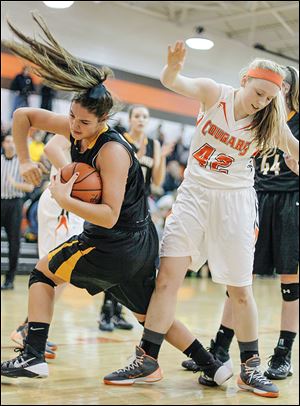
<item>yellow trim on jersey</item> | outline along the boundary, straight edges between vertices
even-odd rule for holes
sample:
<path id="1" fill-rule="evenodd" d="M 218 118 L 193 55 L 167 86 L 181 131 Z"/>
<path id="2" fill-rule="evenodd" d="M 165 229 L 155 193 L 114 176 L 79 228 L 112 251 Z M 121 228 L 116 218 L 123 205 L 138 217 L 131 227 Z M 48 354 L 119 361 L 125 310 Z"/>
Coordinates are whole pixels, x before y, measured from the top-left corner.
<path id="1" fill-rule="evenodd" d="M 59 267 L 55 273 L 55 275 L 68 282 L 70 282 L 71 276 L 72 273 L 77 263 L 81 257 L 87 254 L 94 249 L 96 248 L 94 247 L 90 247 L 83 251 L 79 251 L 74 254 L 68 259 Z"/>
<path id="2" fill-rule="evenodd" d="M 48 261 L 50 261 L 58 252 L 67 247 L 71 246 L 76 243 L 78 243 L 78 240 L 75 240 L 69 243 L 65 243 L 60 246 L 56 249 L 52 251 L 48 254 Z"/>
<path id="3" fill-rule="evenodd" d="M 131 144 L 135 145 L 136 147 L 135 142 L 137 141 L 133 139 L 129 133 L 125 132 L 123 135 L 126 140 Z M 148 137 L 144 138 L 144 144 L 146 145 L 148 144 L 148 140 L 147 138 Z"/>
<path id="4" fill-rule="evenodd" d="M 288 114 L 287 121 L 290 121 L 292 117 L 296 114 L 296 111 L 292 111 Z"/>

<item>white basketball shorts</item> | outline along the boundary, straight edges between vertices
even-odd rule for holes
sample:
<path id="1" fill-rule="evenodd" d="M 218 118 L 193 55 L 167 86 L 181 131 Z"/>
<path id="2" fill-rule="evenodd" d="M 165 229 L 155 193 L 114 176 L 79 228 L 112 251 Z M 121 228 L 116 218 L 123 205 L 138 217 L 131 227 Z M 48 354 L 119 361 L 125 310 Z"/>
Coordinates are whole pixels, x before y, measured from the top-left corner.
<path id="1" fill-rule="evenodd" d="M 258 216 L 256 192 L 254 188 L 227 190 L 220 190 L 204 188 L 191 179 L 185 179 L 179 189 L 176 201 L 173 205 L 171 214 L 167 217 L 161 245 L 160 257 L 191 257 L 191 264 L 189 269 L 196 271 L 207 261 L 214 282 L 232 286 L 247 286 L 252 284 L 252 275 L 255 244 L 258 233 Z"/>

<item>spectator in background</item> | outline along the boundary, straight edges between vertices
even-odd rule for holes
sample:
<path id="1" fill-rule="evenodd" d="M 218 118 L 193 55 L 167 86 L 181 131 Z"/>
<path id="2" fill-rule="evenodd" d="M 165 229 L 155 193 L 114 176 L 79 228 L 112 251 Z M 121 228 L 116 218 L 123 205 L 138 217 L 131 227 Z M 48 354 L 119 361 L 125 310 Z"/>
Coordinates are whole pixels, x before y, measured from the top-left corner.
<path id="1" fill-rule="evenodd" d="M 45 85 L 42 85 L 40 89 L 41 100 L 41 104 L 40 107 L 47 110 L 52 111 L 52 106 L 53 98 L 55 97 L 56 93 L 57 92 L 53 89 Z"/>
<path id="2" fill-rule="evenodd" d="M 44 133 L 41 131 L 31 128 L 29 134 L 29 136 L 31 139 L 29 146 L 29 151 L 30 157 L 33 162 L 39 162 L 43 161 L 43 159 L 44 149 L 45 145 L 43 141 L 44 137 Z"/>
<path id="3" fill-rule="evenodd" d="M 12 114 L 17 108 L 22 107 L 29 107 L 28 97 L 31 93 L 35 91 L 35 87 L 32 79 L 29 73 L 29 68 L 26 66 L 24 66 L 22 71 L 20 74 L 16 75 L 11 84 L 10 90 L 17 92 L 14 98 L 12 108 Z"/>
<path id="4" fill-rule="evenodd" d="M 165 138 L 164 134 L 162 130 L 162 123 L 160 123 L 157 128 L 155 137 L 159 142 L 161 146 L 165 143 Z"/>
<path id="5" fill-rule="evenodd" d="M 25 204 L 27 206 L 26 217 L 28 221 L 28 227 L 25 232 L 24 235 L 26 242 L 36 242 L 38 238 L 38 223 L 37 212 L 39 199 L 45 188 L 45 181 L 48 181 L 48 174 L 45 179 L 43 175 L 42 183 L 37 187 L 29 194 L 28 199 Z M 30 157 L 33 162 L 37 162 L 41 164 L 46 168 L 48 162 L 44 154 L 45 143 L 43 142 L 44 138 L 44 132 L 31 128 L 29 132 L 29 136 L 31 139 L 29 146 Z"/>
<path id="6" fill-rule="evenodd" d="M 172 160 L 167 164 L 165 182 L 164 180 L 163 188 L 165 193 L 172 193 L 177 191 L 177 189 L 180 185 L 183 179 L 183 176 L 181 168 L 179 162 L 175 160 Z"/>
<path id="7" fill-rule="evenodd" d="M 171 162 L 172 161 L 178 161 L 182 167 L 183 171 L 185 167 L 186 167 L 189 153 L 189 147 L 184 145 L 183 140 L 185 127 L 183 124 L 181 127 L 180 134 L 175 145 L 174 146 L 173 152 L 167 157 L 167 163 Z"/>
<path id="8" fill-rule="evenodd" d="M 5 281 L 1 287 L 1 290 L 14 289 L 14 280 L 18 261 L 20 246 L 21 226 L 23 199 L 25 192 L 29 192 L 33 190 L 33 185 L 29 184 L 23 182 L 19 173 L 19 161 L 16 154 L 15 147 L 12 136 L 8 134 L 3 136 L 2 145 L 3 152 L 1 156 L 1 225 L 5 230 L 7 234 L 9 250 L 9 269 L 5 277 Z"/>

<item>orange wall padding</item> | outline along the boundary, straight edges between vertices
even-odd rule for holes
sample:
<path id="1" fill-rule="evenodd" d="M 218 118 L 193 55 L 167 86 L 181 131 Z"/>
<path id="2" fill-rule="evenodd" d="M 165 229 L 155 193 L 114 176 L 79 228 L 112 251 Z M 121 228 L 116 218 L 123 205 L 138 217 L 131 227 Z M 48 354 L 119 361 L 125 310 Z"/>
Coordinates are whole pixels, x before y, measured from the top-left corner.
<path id="1" fill-rule="evenodd" d="M 199 102 L 184 97 L 167 90 L 161 89 L 147 85 L 127 81 L 118 79 L 108 79 L 106 83 L 109 90 L 114 94 L 123 102 L 129 104 L 144 104 L 149 108 L 169 113 L 196 118 L 199 107 Z M 1 52 L 1 78 L 12 79 L 21 72 L 24 65 L 28 64 L 28 63 L 13 55 Z M 32 75 L 34 84 L 38 84 L 41 83 L 41 79 L 35 75 Z"/>

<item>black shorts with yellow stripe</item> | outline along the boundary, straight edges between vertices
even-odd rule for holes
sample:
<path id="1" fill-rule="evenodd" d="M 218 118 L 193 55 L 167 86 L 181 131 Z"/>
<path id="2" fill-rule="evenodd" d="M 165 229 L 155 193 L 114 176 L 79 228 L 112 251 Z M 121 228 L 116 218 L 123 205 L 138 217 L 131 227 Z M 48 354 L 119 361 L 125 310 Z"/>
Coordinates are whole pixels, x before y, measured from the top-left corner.
<path id="1" fill-rule="evenodd" d="M 158 238 L 154 224 L 150 222 L 144 229 L 137 231 L 104 230 L 102 235 L 92 239 L 84 232 L 78 236 L 74 236 L 48 253 L 48 266 L 50 271 L 58 277 L 72 284 L 77 287 L 86 289 L 92 296 L 102 291 L 109 291 L 121 303 L 134 312 L 145 315 L 155 286 L 156 270 L 156 263 L 158 255 Z"/>

